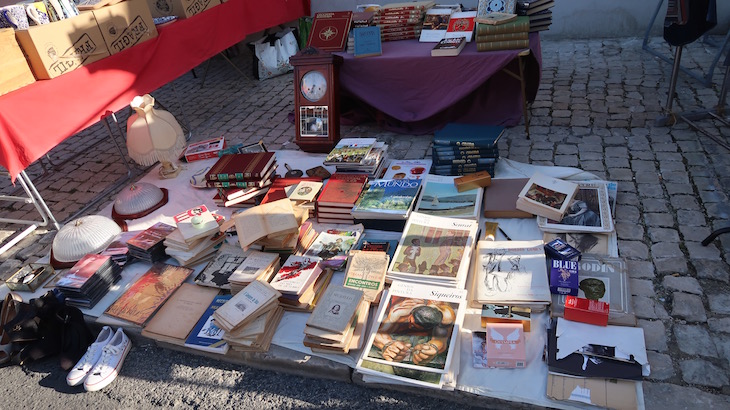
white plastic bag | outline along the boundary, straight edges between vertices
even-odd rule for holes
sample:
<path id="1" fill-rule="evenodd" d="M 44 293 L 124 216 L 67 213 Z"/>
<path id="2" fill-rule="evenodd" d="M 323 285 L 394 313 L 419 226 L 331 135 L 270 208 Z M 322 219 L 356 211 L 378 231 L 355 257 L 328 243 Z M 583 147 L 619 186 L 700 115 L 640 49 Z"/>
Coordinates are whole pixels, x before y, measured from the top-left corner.
<path id="1" fill-rule="evenodd" d="M 262 38 L 254 43 L 254 50 L 258 63 L 258 78 L 261 80 L 278 76 L 293 71 L 293 67 L 289 62 L 289 58 L 298 52 L 298 43 L 290 27 L 288 29 L 274 34 L 275 41 L 271 42 L 273 38 L 269 35 Z"/>

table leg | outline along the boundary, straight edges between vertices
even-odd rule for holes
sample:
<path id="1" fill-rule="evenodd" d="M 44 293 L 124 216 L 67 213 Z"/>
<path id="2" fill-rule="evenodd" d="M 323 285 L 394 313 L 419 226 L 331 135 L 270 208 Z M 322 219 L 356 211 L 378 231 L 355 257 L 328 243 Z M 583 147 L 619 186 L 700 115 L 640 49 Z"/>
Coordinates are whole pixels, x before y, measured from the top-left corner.
<path id="1" fill-rule="evenodd" d="M 517 58 L 519 70 L 519 74 L 516 74 L 508 69 L 504 68 L 503 71 L 520 82 L 520 86 L 522 101 L 522 109 L 525 125 L 526 138 L 530 139 L 529 123 L 530 121 L 527 107 L 528 103 L 527 101 L 525 77 L 524 78 L 525 63 L 524 59 L 529 55 L 530 51 L 529 49 L 519 53 Z"/>

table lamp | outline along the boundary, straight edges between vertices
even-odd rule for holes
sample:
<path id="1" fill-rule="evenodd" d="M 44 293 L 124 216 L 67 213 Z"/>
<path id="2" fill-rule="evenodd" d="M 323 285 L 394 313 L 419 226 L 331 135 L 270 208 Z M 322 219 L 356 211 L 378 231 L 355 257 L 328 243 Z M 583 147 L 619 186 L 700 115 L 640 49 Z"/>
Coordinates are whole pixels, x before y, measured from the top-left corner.
<path id="1" fill-rule="evenodd" d="M 143 96 L 135 96 L 130 105 L 134 112 L 127 121 L 127 146 L 129 155 L 134 161 L 143 166 L 150 166 L 159 161 L 162 165 L 159 171 L 160 178 L 174 178 L 179 174 L 180 168 L 176 163 L 186 145 L 186 140 L 182 128 L 172 114 L 167 111 L 153 108 L 155 100 L 148 93 Z"/>

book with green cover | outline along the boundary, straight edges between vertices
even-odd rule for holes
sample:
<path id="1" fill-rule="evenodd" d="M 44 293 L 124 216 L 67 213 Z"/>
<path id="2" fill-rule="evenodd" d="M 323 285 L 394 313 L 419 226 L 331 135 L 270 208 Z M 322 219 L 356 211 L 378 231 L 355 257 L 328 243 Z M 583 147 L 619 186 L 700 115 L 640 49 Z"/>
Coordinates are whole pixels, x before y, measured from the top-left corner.
<path id="1" fill-rule="evenodd" d="M 486 42 L 476 42 L 477 46 L 477 51 L 483 52 L 484 51 L 512 50 L 521 49 L 525 49 L 529 48 L 529 40 L 510 40 L 506 41 Z"/>
<path id="2" fill-rule="evenodd" d="M 380 219 L 407 218 L 410 210 L 417 196 L 421 186 L 421 179 L 390 179 L 388 180 L 376 180 L 369 182 L 367 186 L 353 208 L 351 213 L 356 218 L 363 219 L 376 218 Z"/>
<path id="3" fill-rule="evenodd" d="M 477 36 L 489 34 L 499 34 L 521 32 L 525 32 L 529 31 L 529 17 L 525 16 L 518 16 L 516 19 L 510 22 L 499 25 L 492 25 L 481 23 L 477 23 L 476 34 Z"/>

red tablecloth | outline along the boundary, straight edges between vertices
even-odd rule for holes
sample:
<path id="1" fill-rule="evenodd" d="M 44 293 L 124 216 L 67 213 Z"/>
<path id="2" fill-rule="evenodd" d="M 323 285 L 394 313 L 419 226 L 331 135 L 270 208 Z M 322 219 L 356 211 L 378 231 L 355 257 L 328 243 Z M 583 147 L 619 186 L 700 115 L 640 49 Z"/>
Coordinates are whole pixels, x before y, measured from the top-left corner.
<path id="1" fill-rule="evenodd" d="M 421 43 L 417 40 L 383 42 L 381 56 L 356 58 L 351 54 L 337 53 L 343 56 L 344 62 L 340 70 L 340 82 L 343 98 L 343 123 L 355 123 L 361 120 L 374 119 L 387 129 L 402 133 L 425 134 L 441 128 L 448 122 L 461 122 L 510 126 L 518 124 L 522 116 L 522 99 L 520 82 L 503 71 L 505 67 L 519 75 L 517 56 L 522 50 L 511 50 L 478 52 L 475 41 L 469 42 L 459 55 L 454 57 L 433 57 L 429 54 L 435 43 Z M 530 33 L 530 55 L 525 58 L 525 78 L 527 101 L 534 101 L 540 82 L 541 62 L 540 33 Z"/>
<path id="2" fill-rule="evenodd" d="M 40 81 L 0 97 L 0 165 L 8 170 L 13 180 L 24 169 L 67 138 L 95 123 L 108 113 L 117 111 L 128 105 L 134 96 L 151 92 L 185 73 L 211 57 L 242 40 L 248 35 L 310 14 L 309 0 L 229 0 L 222 4 L 188 19 L 157 28 L 160 36 L 129 49 L 51 80 Z"/>

